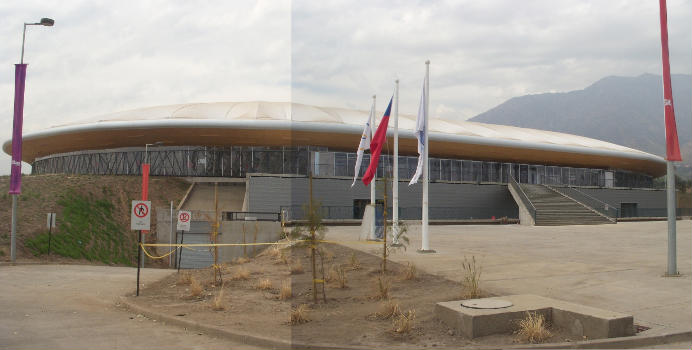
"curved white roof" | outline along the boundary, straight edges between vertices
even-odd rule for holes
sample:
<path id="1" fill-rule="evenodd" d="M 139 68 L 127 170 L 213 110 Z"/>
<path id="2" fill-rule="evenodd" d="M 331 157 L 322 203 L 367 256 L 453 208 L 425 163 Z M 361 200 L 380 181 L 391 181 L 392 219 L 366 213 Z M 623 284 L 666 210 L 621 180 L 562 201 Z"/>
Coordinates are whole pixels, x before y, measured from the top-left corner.
<path id="1" fill-rule="evenodd" d="M 31 133 L 25 134 L 25 148 L 34 140 L 48 141 L 52 137 L 62 135 L 121 130 L 176 129 L 203 129 L 218 130 L 224 129 L 285 130 L 319 133 L 323 132 L 360 135 L 369 111 L 321 107 L 289 102 L 255 102 L 191 103 L 144 108 L 108 114 Z M 503 147 L 608 157 L 624 158 L 658 164 L 655 168 L 665 168 L 665 161 L 660 157 L 634 149 L 603 141 L 575 135 L 532 129 L 454 120 L 447 120 L 432 117 L 430 123 L 431 155 L 435 150 L 435 142 L 444 142 L 462 145 L 467 144 Z M 413 139 L 416 115 L 399 114 L 400 137 Z M 36 157 L 50 154 L 49 150 L 35 150 L 29 161 Z M 80 145 L 90 149 L 106 148 L 98 146 Z M 118 147 L 117 140 L 110 143 L 108 148 Z M 10 151 L 9 141 L 4 144 L 5 152 Z M 358 142 L 357 137 L 352 142 L 354 151 Z M 464 148 L 460 147 L 458 154 L 464 155 Z M 378 123 L 383 113 L 378 111 Z M 658 169 L 647 173 L 660 173 Z M 392 133 L 392 122 L 388 132 Z"/>

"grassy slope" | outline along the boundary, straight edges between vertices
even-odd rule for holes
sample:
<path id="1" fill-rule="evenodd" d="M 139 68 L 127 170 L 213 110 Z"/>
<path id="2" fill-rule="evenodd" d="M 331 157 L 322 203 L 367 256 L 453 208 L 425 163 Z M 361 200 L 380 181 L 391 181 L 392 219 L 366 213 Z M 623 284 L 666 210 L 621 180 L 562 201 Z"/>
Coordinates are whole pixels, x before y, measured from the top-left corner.
<path id="1" fill-rule="evenodd" d="M 46 223 L 46 212 L 56 212 L 58 227 L 51 238 L 51 251 L 55 254 L 72 259 L 80 259 L 111 264 L 132 265 L 136 260 L 136 233 L 129 229 L 131 200 L 141 198 L 141 178 L 133 176 L 111 176 L 67 175 L 48 175 L 24 176 L 19 205 L 17 244 L 17 258 L 33 259 L 47 252 L 48 238 Z M 155 229 L 156 208 L 169 206 L 172 200 L 176 206 L 189 186 L 180 179 L 162 177 L 150 179 L 149 199 L 153 201 L 152 229 Z M 0 243 L 0 260 L 9 260 L 9 252 L 11 212 L 11 198 L 5 191 L 0 197 Z M 0 188 L 9 189 L 9 177 L 4 176 L 0 178 Z"/>

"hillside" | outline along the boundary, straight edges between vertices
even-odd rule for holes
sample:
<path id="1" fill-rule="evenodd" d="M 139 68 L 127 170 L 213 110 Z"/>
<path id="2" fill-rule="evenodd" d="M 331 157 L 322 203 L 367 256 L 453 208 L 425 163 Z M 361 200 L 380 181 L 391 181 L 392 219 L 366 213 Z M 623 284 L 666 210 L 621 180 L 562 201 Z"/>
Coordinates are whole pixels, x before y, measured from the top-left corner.
<path id="1" fill-rule="evenodd" d="M 661 75 L 644 74 L 636 77 L 624 77 L 610 76 L 600 80 L 582 90 L 560 93 L 547 93 L 515 97 L 471 119 L 471 121 L 531 128 L 575 134 L 611 142 L 662 156 L 665 152 Z M 692 129 L 690 125 L 692 98 L 691 75 L 673 75 L 672 80 L 678 132 L 685 166 L 692 164 Z"/>
<path id="2" fill-rule="evenodd" d="M 57 212 L 57 228 L 51 238 L 51 252 L 61 260 L 77 260 L 122 265 L 136 265 L 136 248 L 137 236 L 135 232 L 130 230 L 130 211 L 131 201 L 141 197 L 141 178 L 133 176 L 104 176 L 55 174 L 49 175 L 23 176 L 22 191 L 18 205 L 17 260 L 44 258 L 48 247 L 48 237 L 46 225 L 47 212 Z M 152 202 L 154 218 L 156 207 L 170 207 L 170 201 L 177 205 L 187 189 L 188 184 L 182 180 L 174 178 L 156 177 L 150 179 L 149 197 Z M 0 261 L 10 261 L 11 197 L 5 192 L 0 197 L 0 204 L 3 208 L 0 212 Z M 0 180 L 0 188 L 9 189 L 9 176 L 2 176 Z M 152 230 L 156 221 L 152 220 Z"/>

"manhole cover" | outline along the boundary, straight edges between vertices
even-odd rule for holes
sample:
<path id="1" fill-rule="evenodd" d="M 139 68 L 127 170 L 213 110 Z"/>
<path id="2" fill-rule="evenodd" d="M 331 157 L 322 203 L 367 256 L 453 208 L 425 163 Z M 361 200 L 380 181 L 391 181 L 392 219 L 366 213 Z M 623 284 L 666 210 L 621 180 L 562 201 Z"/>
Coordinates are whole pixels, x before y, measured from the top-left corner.
<path id="1" fill-rule="evenodd" d="M 462 302 L 461 306 L 469 308 L 480 309 L 496 309 L 505 308 L 509 307 L 513 305 L 510 301 L 499 299 L 470 299 Z"/>

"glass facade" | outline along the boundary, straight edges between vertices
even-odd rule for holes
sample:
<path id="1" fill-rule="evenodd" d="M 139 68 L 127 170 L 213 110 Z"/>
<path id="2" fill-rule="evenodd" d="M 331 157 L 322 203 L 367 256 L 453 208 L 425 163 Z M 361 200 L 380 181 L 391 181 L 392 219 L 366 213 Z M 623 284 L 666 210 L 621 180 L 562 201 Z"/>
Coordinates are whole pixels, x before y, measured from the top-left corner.
<path id="1" fill-rule="evenodd" d="M 250 173 L 307 175 L 311 165 L 315 176 L 330 177 L 354 177 L 356 158 L 356 153 L 330 151 L 325 147 L 302 146 L 286 147 L 239 147 L 150 147 L 147 156 L 151 165 L 150 174 L 156 176 L 244 177 Z M 507 183 L 508 177 L 513 176 L 520 183 L 605 187 L 652 188 L 654 179 L 647 175 L 627 171 L 538 165 L 455 159 L 430 158 L 430 182 L 502 183 Z M 58 154 L 36 159 L 32 166 L 32 174 L 60 173 L 116 175 L 141 175 L 141 165 L 145 159 L 144 148 L 121 148 L 108 150 L 86 151 Z M 399 175 L 401 180 L 411 179 L 417 166 L 418 157 L 399 156 Z M 393 156 L 382 155 L 378 166 L 377 177 L 383 177 L 393 164 Z M 366 171 L 370 161 L 370 154 L 365 154 L 361 163 L 360 176 Z"/>

